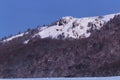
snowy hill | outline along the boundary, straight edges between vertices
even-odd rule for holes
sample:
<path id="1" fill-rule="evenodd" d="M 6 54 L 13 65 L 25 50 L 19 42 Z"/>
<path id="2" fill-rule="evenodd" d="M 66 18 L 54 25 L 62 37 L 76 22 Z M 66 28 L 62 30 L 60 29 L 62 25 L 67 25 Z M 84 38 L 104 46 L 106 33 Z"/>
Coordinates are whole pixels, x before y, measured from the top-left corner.
<path id="1" fill-rule="evenodd" d="M 109 15 L 96 17 L 82 18 L 64 17 L 61 19 L 50 25 L 34 28 L 36 29 L 28 29 L 26 32 L 20 33 L 14 36 L 1 40 L 0 45 L 0 78 L 42 78 L 61 77 L 65 78 L 74 77 L 95 77 L 120 76 L 120 23 L 120 15 L 114 14 Z M 63 39 L 65 38 L 71 38 L 69 39 Z M 76 39 L 76 38 L 80 38 L 81 39 Z"/>
<path id="2" fill-rule="evenodd" d="M 86 38 L 90 36 L 92 30 L 99 29 L 106 23 L 116 15 L 117 14 L 109 14 L 111 15 L 99 16 L 94 17 L 78 18 L 74 18 L 69 16 L 67 17 L 63 17 L 58 21 L 51 26 L 46 26 L 42 28 L 39 28 L 39 33 L 35 34 L 38 35 L 42 38 L 50 37 L 55 38 L 60 38 L 58 37 L 67 38 Z"/>
<path id="3" fill-rule="evenodd" d="M 70 16 L 64 17 L 63 17 L 59 20 L 51 24 L 52 25 L 42 26 L 37 28 L 37 32 L 29 36 L 32 36 L 29 38 L 35 38 L 33 37 L 40 36 L 42 38 L 49 38 L 47 37 L 59 39 L 62 38 L 62 39 L 67 38 L 79 39 L 84 38 L 88 38 L 91 34 L 92 31 L 96 29 L 98 30 L 104 25 L 111 19 L 116 15 L 120 14 L 120 13 L 115 13 L 117 14 L 112 14 L 101 16 L 90 17 L 80 18 L 74 18 Z M 2 40 L 2 42 L 7 42 L 13 40 L 13 39 L 21 37 L 27 34 L 31 34 L 28 32 L 24 32 L 26 33 L 23 33 L 10 37 L 6 39 Z M 23 43 L 27 44 L 29 41 L 29 39 L 28 39 L 23 42 Z"/>

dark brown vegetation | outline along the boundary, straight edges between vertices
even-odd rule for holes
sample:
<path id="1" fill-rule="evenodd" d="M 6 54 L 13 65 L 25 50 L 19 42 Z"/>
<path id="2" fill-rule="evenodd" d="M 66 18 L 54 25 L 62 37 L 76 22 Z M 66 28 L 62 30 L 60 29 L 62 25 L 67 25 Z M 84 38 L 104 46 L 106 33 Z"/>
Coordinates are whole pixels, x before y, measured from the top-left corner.
<path id="1" fill-rule="evenodd" d="M 72 77 L 99 76 L 115 76 L 119 75 L 120 77 L 120 16 L 118 15 L 117 15 L 104 26 L 101 30 L 97 30 L 93 31 L 91 37 L 85 39 L 73 40 L 65 39 L 67 40 L 58 39 L 60 40 L 48 38 L 44 39 L 41 39 L 37 37 L 33 39 L 32 38 L 28 44 L 23 44 L 22 42 L 23 38 L 16 39 L 5 44 L 1 44 L 0 49 L 0 76 L 1 78 L 6 77 L 4 78 L 24 77 Z"/>

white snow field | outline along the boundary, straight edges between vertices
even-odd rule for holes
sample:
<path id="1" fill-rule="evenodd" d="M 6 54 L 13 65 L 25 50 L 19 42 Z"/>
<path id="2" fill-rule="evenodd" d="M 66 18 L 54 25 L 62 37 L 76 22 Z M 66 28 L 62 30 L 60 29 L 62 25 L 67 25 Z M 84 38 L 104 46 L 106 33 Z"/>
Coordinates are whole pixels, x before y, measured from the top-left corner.
<path id="1" fill-rule="evenodd" d="M 56 38 L 60 35 L 63 35 L 65 39 L 66 38 L 74 38 L 74 39 L 78 38 L 76 39 L 81 38 L 86 38 L 90 36 L 91 34 L 91 32 L 87 32 L 92 28 L 93 30 L 98 29 L 98 30 L 102 27 L 104 27 L 102 26 L 110 20 L 111 19 L 115 17 L 113 16 L 120 14 L 120 13 L 115 13 L 117 14 L 112 14 L 100 16 L 90 17 L 76 18 L 69 16 L 63 17 L 57 22 L 55 22 L 57 23 L 51 26 L 48 26 L 42 27 L 39 29 L 39 33 L 35 34 L 38 35 L 42 38 L 48 38 L 46 37 Z"/>
<path id="2" fill-rule="evenodd" d="M 116 76 L 114 77 L 91 77 L 77 78 L 23 78 L 11 79 L 13 78 L 9 79 L 0 79 L 1 80 L 120 80 L 120 76 Z"/>

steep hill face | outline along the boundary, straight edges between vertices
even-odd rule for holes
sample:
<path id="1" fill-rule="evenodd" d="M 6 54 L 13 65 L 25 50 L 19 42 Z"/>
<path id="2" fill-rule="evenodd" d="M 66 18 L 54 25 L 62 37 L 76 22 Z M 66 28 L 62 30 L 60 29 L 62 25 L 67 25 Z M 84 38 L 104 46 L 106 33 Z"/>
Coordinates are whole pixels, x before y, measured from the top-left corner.
<path id="1" fill-rule="evenodd" d="M 120 75 L 120 24 L 120 15 L 114 15 L 116 16 L 101 27 L 101 28 L 91 31 L 90 36 L 86 38 L 82 38 L 78 39 L 78 38 L 73 39 L 65 38 L 60 39 L 55 37 L 55 38 L 51 37 L 47 38 L 43 38 L 43 37 L 39 35 L 46 30 L 46 26 L 45 28 L 36 29 L 25 32 L 24 35 L 19 36 L 21 35 L 20 34 L 2 41 L 1 45 L 0 46 L 0 77 L 7 77 L 5 78 L 12 77 L 10 78 L 17 77 L 70 77 L 99 76 L 116 76 Z M 51 29 L 51 26 L 47 28 Z"/>

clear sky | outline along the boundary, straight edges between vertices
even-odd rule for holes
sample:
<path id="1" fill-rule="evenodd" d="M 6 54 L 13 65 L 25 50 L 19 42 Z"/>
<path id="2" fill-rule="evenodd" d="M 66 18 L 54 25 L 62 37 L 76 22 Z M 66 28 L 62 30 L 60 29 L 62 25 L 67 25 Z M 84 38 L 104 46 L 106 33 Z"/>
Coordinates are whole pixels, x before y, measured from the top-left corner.
<path id="1" fill-rule="evenodd" d="M 17 32 L 22 32 L 26 30 L 28 28 L 34 28 L 38 25 L 50 24 L 50 23 L 55 21 L 64 16 L 82 17 L 92 16 L 108 14 L 112 13 L 116 13 L 120 12 L 120 0 L 0 0 L 0 38 L 4 36 L 9 36 L 7 35 L 14 34 L 12 35 L 19 33 Z"/>

